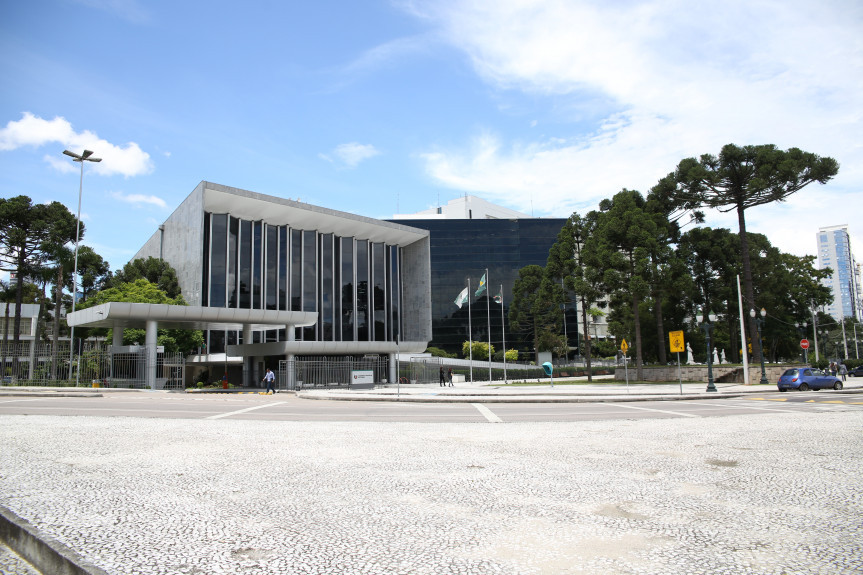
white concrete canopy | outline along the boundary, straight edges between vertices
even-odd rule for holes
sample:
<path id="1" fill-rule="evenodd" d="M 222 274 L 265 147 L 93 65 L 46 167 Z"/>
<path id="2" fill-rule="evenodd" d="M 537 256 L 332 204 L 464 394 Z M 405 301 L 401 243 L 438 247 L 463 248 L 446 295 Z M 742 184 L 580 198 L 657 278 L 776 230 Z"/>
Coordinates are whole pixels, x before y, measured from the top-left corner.
<path id="1" fill-rule="evenodd" d="M 147 322 L 157 322 L 161 329 L 237 330 L 242 330 L 244 326 L 249 326 L 252 330 L 311 326 L 317 322 L 317 312 L 308 312 L 226 308 L 119 302 L 111 302 L 67 314 L 67 325 L 108 328 L 146 328 Z"/>

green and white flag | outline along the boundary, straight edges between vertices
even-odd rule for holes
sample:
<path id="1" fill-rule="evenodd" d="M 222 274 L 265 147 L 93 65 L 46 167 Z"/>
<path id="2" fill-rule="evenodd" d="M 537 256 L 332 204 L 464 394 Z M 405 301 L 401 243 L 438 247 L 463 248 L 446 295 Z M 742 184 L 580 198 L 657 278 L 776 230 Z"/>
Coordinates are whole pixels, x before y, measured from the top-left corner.
<path id="1" fill-rule="evenodd" d="M 494 296 L 494 301 L 499 304 L 502 304 L 503 300 L 502 290 L 502 286 L 501 285 L 501 289 L 498 295 Z"/>
<path id="2" fill-rule="evenodd" d="M 460 309 L 468 300 L 468 289 L 466 286 L 459 294 L 454 302 Z"/>
<path id="3" fill-rule="evenodd" d="M 476 296 L 480 296 L 486 289 L 486 276 L 484 273 L 480 280 L 478 289 L 476 290 L 475 295 Z"/>

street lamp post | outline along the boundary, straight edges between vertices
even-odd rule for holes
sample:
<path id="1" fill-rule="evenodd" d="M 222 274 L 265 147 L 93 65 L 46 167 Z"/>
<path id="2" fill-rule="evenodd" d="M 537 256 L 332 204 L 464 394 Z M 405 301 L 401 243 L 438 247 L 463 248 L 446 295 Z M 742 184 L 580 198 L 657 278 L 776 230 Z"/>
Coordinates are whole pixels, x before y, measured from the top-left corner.
<path id="1" fill-rule="evenodd" d="M 712 354 L 710 334 L 713 326 L 711 322 L 716 321 L 716 316 L 713 314 L 708 314 L 702 309 L 699 315 L 698 320 L 706 335 L 707 351 L 708 383 L 706 390 L 708 392 L 718 392 L 717 388 L 715 387 L 712 369 Z"/>
<path id="2" fill-rule="evenodd" d="M 766 311 L 763 307 L 760 312 L 760 317 L 757 317 L 755 309 L 750 309 L 750 317 L 755 318 L 759 340 L 760 359 L 761 367 L 761 379 L 759 383 L 763 385 L 769 384 L 766 375 L 764 357 L 762 335 L 762 330 L 766 322 L 765 318 L 766 316 Z"/>
<path id="3" fill-rule="evenodd" d="M 101 162 L 101 158 L 96 158 L 92 157 L 93 152 L 89 150 L 84 150 L 82 154 L 77 154 L 68 150 L 64 150 L 62 154 L 72 157 L 73 161 L 81 164 L 78 205 L 76 231 L 74 259 L 73 282 L 72 307 L 72 312 L 75 313 L 77 294 L 77 271 L 80 229 L 81 210 L 83 183 L 83 167 L 85 161 L 94 162 Z M 70 335 L 70 374 L 71 374 L 74 345 L 74 327 L 72 325 Z M 79 377 L 76 370 L 76 378 Z"/>
<path id="4" fill-rule="evenodd" d="M 802 324 L 802 327 L 800 323 L 795 323 L 795 327 L 797 328 L 798 334 L 801 340 L 805 339 L 807 334 L 807 322 L 804 321 Z M 803 349 L 804 359 L 804 363 L 808 365 L 808 348 Z"/>

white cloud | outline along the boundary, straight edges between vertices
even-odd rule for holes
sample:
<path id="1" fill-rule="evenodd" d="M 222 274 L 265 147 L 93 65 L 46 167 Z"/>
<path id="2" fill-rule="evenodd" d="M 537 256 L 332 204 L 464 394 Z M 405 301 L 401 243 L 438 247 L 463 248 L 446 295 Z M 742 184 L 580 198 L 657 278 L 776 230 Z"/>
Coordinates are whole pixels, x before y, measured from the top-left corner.
<path id="1" fill-rule="evenodd" d="M 80 153 L 85 149 L 92 150 L 95 156 L 103 160 L 98 163 L 88 163 L 88 171 L 104 176 L 117 175 L 129 177 L 147 174 L 153 171 L 153 164 L 149 155 L 140 148 L 137 143 L 130 142 L 122 146 L 110 143 L 90 131 L 76 132 L 67 120 L 58 116 L 51 120 L 46 120 L 25 111 L 21 120 L 8 122 L 5 128 L 0 129 L 0 151 L 10 151 L 25 147 L 39 147 L 51 144 L 59 144 L 76 153 Z M 69 158 L 58 153 L 54 155 L 45 155 L 45 161 L 55 169 L 65 172 L 78 171 L 78 166 Z"/>
<path id="2" fill-rule="evenodd" d="M 367 144 L 361 144 L 354 142 L 338 145 L 330 154 L 319 154 L 319 157 L 333 163 L 338 163 L 348 168 L 354 168 L 364 161 L 380 154 L 380 153 L 373 145 Z"/>
<path id="3" fill-rule="evenodd" d="M 128 203 L 135 205 L 147 204 L 154 205 L 161 208 L 168 208 L 166 202 L 157 196 L 140 194 L 125 194 L 118 192 L 111 192 L 110 195 L 116 199 Z"/>
<path id="4" fill-rule="evenodd" d="M 481 78 L 500 91 L 518 91 L 564 99 L 575 112 L 594 117 L 598 110 L 605 110 L 587 134 L 574 127 L 566 140 L 507 141 L 487 131 L 476 136 L 473 143 L 458 149 L 436 149 L 422 155 L 431 178 L 446 186 L 482 195 L 524 211 L 531 206 L 557 217 L 592 204 L 624 187 L 645 191 L 686 157 L 719 152 L 723 144 L 775 144 L 781 148 L 796 147 L 839 160 L 841 174 L 826 187 L 816 185 L 799 193 L 811 199 L 816 189 L 834 189 L 846 208 L 863 209 L 863 148 L 859 144 L 863 118 L 863 35 L 863 7 L 849 0 L 813 4 L 804 0 L 751 2 L 693 3 L 682 0 L 612 3 L 554 0 L 539 2 L 504 0 L 493 3 L 456 0 L 411 4 L 410 9 L 437 24 L 450 43 L 463 51 Z M 790 252 L 811 252 L 815 241 L 805 236 L 806 247 L 781 246 Z M 781 222 L 759 215 L 766 226 L 781 227 Z M 562 123 L 555 128 L 558 136 L 575 124 Z M 828 221 L 813 223 L 815 227 L 834 224 L 827 213 Z"/>

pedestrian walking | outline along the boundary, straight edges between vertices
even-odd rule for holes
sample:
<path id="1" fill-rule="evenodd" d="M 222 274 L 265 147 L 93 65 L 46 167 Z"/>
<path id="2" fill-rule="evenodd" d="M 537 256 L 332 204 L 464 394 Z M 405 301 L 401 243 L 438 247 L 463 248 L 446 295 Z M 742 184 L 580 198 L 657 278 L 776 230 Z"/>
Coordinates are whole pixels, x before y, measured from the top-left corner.
<path id="1" fill-rule="evenodd" d="M 842 379 L 843 382 L 847 381 L 846 378 L 848 372 L 847 368 L 844 363 L 839 363 L 839 374 L 841 375 Z"/>
<path id="2" fill-rule="evenodd" d="M 273 394 L 277 392 L 276 391 L 274 386 L 275 376 L 271 369 L 268 368 L 264 377 L 262 381 L 266 382 L 266 392 L 264 393 L 269 393 L 271 390 Z"/>
<path id="3" fill-rule="evenodd" d="M 445 372 L 443 366 L 441 366 L 439 372 L 439 377 L 440 381 L 439 385 L 441 386 L 445 386 L 446 380 L 445 382 L 446 375 L 445 377 Z"/>
<path id="4" fill-rule="evenodd" d="M 829 366 L 829 370 L 834 378 L 837 374 L 837 367 L 835 362 L 831 362 Z"/>
<path id="5" fill-rule="evenodd" d="M 452 368 L 450 367 L 447 374 L 447 379 L 449 386 L 453 386 L 453 375 Z"/>

